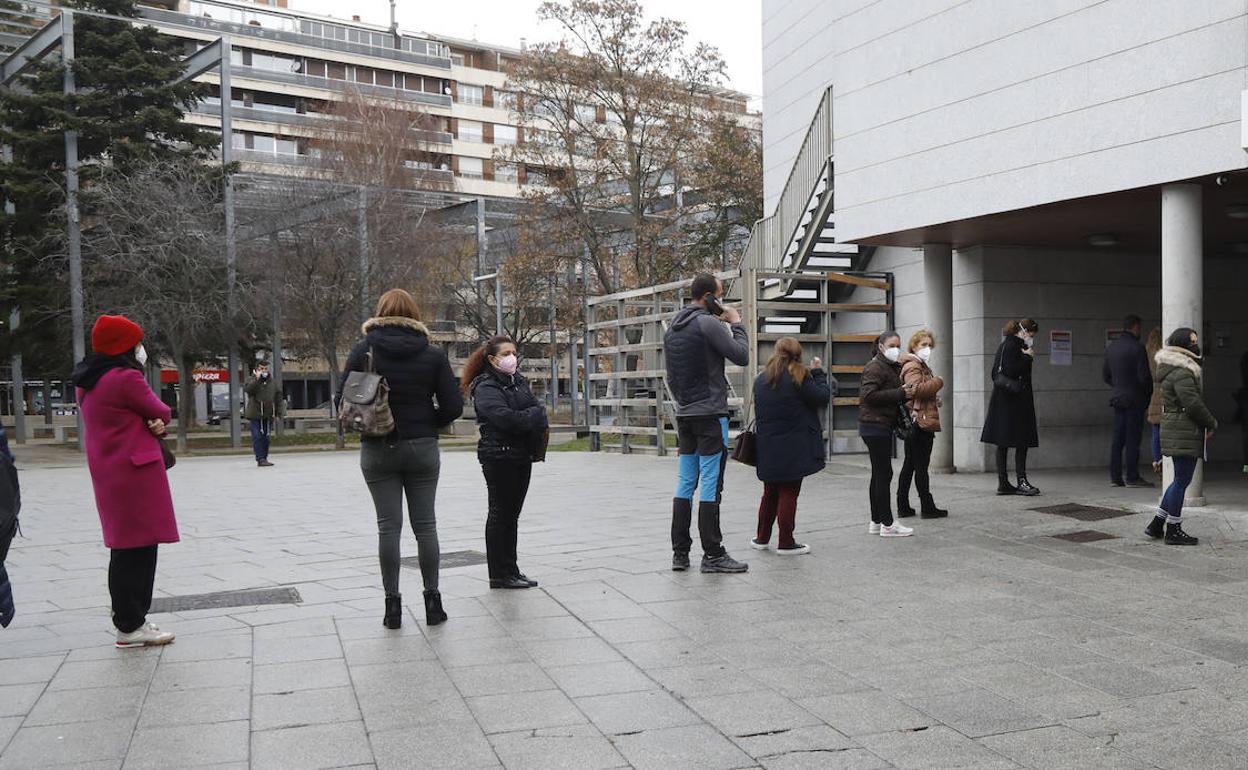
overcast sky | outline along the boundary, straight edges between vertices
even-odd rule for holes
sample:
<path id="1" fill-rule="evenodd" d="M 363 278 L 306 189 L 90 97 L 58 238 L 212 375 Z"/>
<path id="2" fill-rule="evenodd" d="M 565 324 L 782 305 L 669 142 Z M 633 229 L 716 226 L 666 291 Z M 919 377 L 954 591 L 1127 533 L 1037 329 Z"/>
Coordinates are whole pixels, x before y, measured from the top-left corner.
<path id="1" fill-rule="evenodd" d="M 641 0 L 650 16 L 664 15 L 685 22 L 692 41 L 709 43 L 719 48 L 727 63 L 730 87 L 756 97 L 761 96 L 761 0 Z M 435 2 L 420 0 L 397 0 L 401 28 L 517 47 L 522 36 L 532 42 L 555 39 L 558 31 L 537 23 L 535 11 L 541 0 L 439 0 Z M 341 16 L 358 13 L 364 21 L 386 25 L 389 20 L 389 0 L 289 0 L 291 8 L 329 15 Z"/>

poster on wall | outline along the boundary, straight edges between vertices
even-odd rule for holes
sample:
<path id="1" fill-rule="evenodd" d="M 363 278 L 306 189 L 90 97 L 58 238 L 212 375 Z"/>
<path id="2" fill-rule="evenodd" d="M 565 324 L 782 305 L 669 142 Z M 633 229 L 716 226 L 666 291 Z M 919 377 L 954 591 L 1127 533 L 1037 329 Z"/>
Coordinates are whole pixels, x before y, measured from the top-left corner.
<path id="1" fill-rule="evenodd" d="M 1068 330 L 1050 330 L 1050 364 L 1057 366 L 1071 366 L 1073 362 L 1073 333 Z"/>

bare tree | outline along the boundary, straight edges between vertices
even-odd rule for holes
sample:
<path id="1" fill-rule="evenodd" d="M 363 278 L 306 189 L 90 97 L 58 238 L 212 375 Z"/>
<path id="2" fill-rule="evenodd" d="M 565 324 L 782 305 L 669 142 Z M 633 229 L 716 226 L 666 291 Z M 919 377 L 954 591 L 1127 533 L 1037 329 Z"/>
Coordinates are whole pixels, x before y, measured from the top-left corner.
<path id="1" fill-rule="evenodd" d="M 585 261 L 603 291 L 662 282 L 685 270 L 687 255 L 681 247 L 680 219 L 686 212 L 682 194 L 693 172 L 691 151 L 717 106 L 716 96 L 724 65 L 716 49 L 705 45 L 688 48 L 685 25 L 665 17 L 646 24 L 641 5 L 633 0 L 548 0 L 539 7 L 539 18 L 556 22 L 564 33 L 560 41 L 532 46 L 510 71 L 508 85 L 516 94 L 517 119 L 524 131 L 523 141 L 510 150 L 507 157 L 524 166 L 530 201 L 541 204 L 548 240 L 574 246 L 570 256 Z"/>
<path id="2" fill-rule="evenodd" d="M 220 354 L 226 332 L 229 327 L 221 179 L 219 172 L 193 159 L 166 159 L 105 170 L 92 191 L 94 214 L 83 231 L 84 281 L 89 307 L 98 312 L 122 313 L 143 325 L 151 341 L 175 361 L 179 374 L 178 447 L 184 450 L 192 417 L 193 370 L 197 363 Z"/>

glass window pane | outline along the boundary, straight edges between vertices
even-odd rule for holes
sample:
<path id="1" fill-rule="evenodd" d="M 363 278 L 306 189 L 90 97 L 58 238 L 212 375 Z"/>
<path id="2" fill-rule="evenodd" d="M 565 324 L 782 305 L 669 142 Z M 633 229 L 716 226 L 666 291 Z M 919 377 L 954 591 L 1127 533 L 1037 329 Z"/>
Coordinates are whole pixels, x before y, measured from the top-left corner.
<path id="1" fill-rule="evenodd" d="M 483 124 L 477 121 L 459 120 L 459 139 L 466 141 L 482 142 L 483 138 Z"/>
<path id="2" fill-rule="evenodd" d="M 481 178 L 483 175 L 483 160 L 479 158 L 461 157 L 459 163 L 460 176 L 471 178 Z"/>
<path id="3" fill-rule="evenodd" d="M 494 125 L 494 144 L 507 145 L 515 144 L 517 140 L 517 130 L 515 126 L 500 124 Z"/>

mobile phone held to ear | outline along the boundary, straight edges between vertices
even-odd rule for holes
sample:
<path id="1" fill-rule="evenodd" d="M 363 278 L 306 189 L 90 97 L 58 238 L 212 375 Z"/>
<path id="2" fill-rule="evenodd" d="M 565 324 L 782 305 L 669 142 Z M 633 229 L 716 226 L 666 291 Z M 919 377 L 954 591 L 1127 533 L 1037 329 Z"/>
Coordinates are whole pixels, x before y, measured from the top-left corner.
<path id="1" fill-rule="evenodd" d="M 724 312 L 724 308 L 720 303 L 717 297 L 712 293 L 707 293 L 704 297 L 705 306 L 708 312 L 717 317 L 722 316 Z"/>

